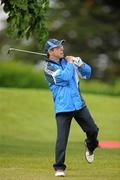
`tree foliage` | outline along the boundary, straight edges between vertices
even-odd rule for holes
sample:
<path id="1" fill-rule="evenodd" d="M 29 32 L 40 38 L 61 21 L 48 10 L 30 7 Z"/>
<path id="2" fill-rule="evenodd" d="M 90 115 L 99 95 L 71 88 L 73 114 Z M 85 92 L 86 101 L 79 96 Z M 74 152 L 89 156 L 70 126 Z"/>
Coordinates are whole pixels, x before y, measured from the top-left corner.
<path id="1" fill-rule="evenodd" d="M 85 59 L 90 64 L 94 67 L 94 77 L 105 79 L 109 79 L 110 80 L 119 75 L 120 77 L 120 67 L 119 69 L 120 61 L 120 22 L 119 24 L 120 18 L 120 1 L 110 0 L 71 0 L 67 1 L 63 0 L 56 0 L 56 9 L 53 5 L 52 10 L 50 15 L 52 19 L 52 22 L 50 32 L 50 36 L 53 37 L 62 38 L 66 39 L 66 51 L 70 54 L 74 55 L 78 55 Z"/>
<path id="2" fill-rule="evenodd" d="M 46 38 L 48 34 L 46 22 L 47 22 L 47 13 L 49 2 L 49 0 L 1 0 L 1 4 L 2 4 L 5 6 L 3 7 L 5 12 L 8 13 L 8 20 L 7 18 L 8 26 L 7 31 L 9 35 L 18 39 L 20 39 L 24 37 L 28 38 L 27 39 L 32 35 L 37 39 L 40 46 L 41 47 Z"/>

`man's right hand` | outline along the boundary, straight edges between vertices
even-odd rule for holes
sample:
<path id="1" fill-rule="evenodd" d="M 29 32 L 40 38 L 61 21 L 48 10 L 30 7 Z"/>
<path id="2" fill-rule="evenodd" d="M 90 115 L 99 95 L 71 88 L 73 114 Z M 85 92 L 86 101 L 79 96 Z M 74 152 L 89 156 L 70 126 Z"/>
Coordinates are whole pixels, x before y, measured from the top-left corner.
<path id="1" fill-rule="evenodd" d="M 75 57 L 73 56 L 67 56 L 64 58 L 68 61 L 66 62 L 73 63 L 73 61 Z"/>

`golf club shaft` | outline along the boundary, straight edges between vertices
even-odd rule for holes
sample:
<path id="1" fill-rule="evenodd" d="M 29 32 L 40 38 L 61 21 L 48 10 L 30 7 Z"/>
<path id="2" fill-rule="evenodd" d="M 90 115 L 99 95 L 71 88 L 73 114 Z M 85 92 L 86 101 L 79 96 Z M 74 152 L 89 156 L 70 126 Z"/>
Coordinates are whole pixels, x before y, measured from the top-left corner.
<path id="1" fill-rule="evenodd" d="M 38 55 L 45 56 L 47 56 L 47 54 L 37 52 L 24 50 L 23 49 L 9 48 L 9 51 L 8 52 L 12 51 L 16 51 L 26 53 Z"/>

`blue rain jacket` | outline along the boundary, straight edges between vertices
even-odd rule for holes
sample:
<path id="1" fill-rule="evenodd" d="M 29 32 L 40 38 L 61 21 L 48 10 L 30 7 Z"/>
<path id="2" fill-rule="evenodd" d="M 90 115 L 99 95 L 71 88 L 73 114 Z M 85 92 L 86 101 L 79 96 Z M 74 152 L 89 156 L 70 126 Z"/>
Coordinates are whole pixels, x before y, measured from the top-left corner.
<path id="1" fill-rule="evenodd" d="M 82 108 L 85 106 L 85 102 L 81 95 L 79 85 L 79 81 L 80 77 L 86 79 L 90 78 L 91 74 L 91 68 L 88 64 L 84 63 L 82 67 L 79 67 L 73 64 L 69 63 L 63 58 L 61 59 L 60 59 L 59 63 L 53 60 L 46 60 L 44 72 L 45 72 L 45 78 L 47 81 L 50 89 L 53 95 L 55 113 L 65 112 L 69 112 L 81 109 Z"/>

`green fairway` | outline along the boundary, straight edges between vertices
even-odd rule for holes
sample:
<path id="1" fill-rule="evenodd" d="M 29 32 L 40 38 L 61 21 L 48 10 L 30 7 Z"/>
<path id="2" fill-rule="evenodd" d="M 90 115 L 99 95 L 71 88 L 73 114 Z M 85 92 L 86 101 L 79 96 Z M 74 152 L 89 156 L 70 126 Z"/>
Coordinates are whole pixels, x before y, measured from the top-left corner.
<path id="1" fill-rule="evenodd" d="M 56 135 L 56 124 L 54 116 L 53 102 L 51 93 L 47 90 L 10 89 L 0 88 L 0 180 L 52 180 L 57 179 L 54 175 L 52 165 L 54 162 L 54 155 Z M 67 166 L 65 179 L 69 180 L 120 180 L 120 149 L 97 149 L 95 153 L 95 160 L 93 164 L 88 164 L 84 157 L 84 148 L 83 143 L 85 136 L 82 131 L 73 119 L 72 123 L 67 150 L 66 162 Z M 120 120 L 120 109 L 119 111 L 120 103 L 120 96 L 116 97 L 100 95 L 83 94 L 89 108 L 96 122 L 100 129 L 99 136 L 99 140 L 120 140 L 120 128 L 119 124 Z"/>

